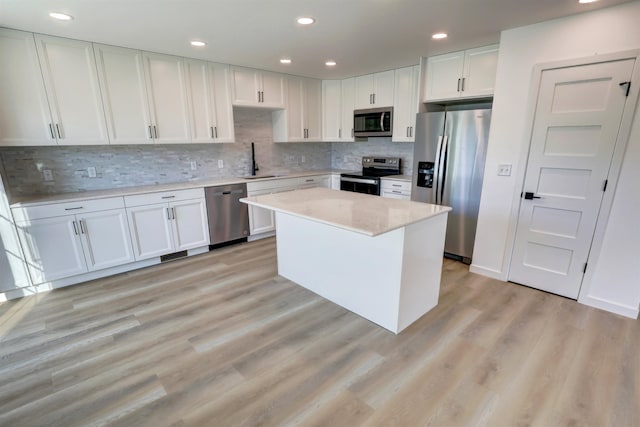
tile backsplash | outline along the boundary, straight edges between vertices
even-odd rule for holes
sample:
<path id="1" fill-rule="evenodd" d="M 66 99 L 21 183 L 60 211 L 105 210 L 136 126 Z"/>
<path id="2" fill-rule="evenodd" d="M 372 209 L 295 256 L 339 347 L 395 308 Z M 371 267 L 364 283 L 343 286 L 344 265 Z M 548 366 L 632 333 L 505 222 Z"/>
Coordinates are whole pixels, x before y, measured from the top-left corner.
<path id="1" fill-rule="evenodd" d="M 261 174 L 273 174 L 300 171 L 334 169 L 357 170 L 361 168 L 361 158 L 366 155 L 393 156 L 402 157 L 404 174 L 411 174 L 413 143 L 398 143 L 382 138 L 346 143 L 330 142 L 302 143 L 273 143 L 271 112 L 257 109 L 234 108 L 234 115 L 236 143 L 226 144 L 142 145 L 23 147 L 10 147 L 0 148 L 0 158 L 5 170 L 5 184 L 13 198 L 32 195 L 77 192 L 208 179 L 244 176 L 250 174 L 250 142 L 255 142 L 256 158 Z M 44 169 L 52 170 L 53 181 L 44 181 L 43 174 Z M 97 176 L 93 179 L 88 176 L 88 167 L 95 167 Z M 197 166 L 196 170 L 191 170 L 191 164 L 194 160 Z M 218 167 L 219 160 L 223 160 L 223 168 Z"/>

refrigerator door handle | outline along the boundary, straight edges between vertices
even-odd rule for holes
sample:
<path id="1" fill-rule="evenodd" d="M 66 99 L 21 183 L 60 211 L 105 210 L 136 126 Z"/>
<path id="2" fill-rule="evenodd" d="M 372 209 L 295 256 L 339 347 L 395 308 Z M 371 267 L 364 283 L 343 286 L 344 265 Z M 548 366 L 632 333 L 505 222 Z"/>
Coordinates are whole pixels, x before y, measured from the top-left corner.
<path id="1" fill-rule="evenodd" d="M 440 192 L 439 196 L 440 204 L 443 204 L 444 189 L 446 182 L 445 183 L 446 178 L 445 173 L 446 169 L 446 165 L 448 154 L 448 135 L 443 136 L 443 141 L 441 153 L 441 157 L 439 160 L 440 167 L 438 172 L 439 192 Z"/>
<path id="2" fill-rule="evenodd" d="M 442 149 L 443 139 L 443 135 L 439 135 L 437 145 L 436 151 L 434 171 L 435 183 L 435 187 L 433 190 L 433 194 L 431 202 L 438 205 L 439 182 L 440 170 L 440 160 Z"/>

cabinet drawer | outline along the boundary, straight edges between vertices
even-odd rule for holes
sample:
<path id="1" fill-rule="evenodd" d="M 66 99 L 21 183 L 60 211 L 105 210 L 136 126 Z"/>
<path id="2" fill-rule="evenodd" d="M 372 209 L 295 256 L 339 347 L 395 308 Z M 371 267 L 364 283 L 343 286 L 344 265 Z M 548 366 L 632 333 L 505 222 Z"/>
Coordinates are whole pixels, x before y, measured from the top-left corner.
<path id="1" fill-rule="evenodd" d="M 139 206 L 171 202 L 175 201 L 195 199 L 200 198 L 204 198 L 204 188 L 193 189 L 170 191 L 158 192 L 127 196 L 124 197 L 124 202 L 127 207 Z"/>
<path id="2" fill-rule="evenodd" d="M 389 180 L 381 179 L 381 189 L 391 191 L 395 190 L 397 191 L 406 192 L 410 194 L 411 190 L 411 182 L 405 181 Z"/>
<path id="3" fill-rule="evenodd" d="M 281 178 L 275 179 L 247 182 L 247 187 L 248 195 L 252 196 L 254 192 L 263 190 L 268 189 L 278 189 L 290 187 L 296 187 L 298 183 L 299 178 Z"/>
<path id="4" fill-rule="evenodd" d="M 25 221 L 69 215 L 80 214 L 105 210 L 124 208 L 124 201 L 122 197 L 114 197 L 110 198 L 86 200 L 82 200 L 71 202 L 39 205 L 26 207 L 14 208 L 12 210 L 15 221 Z"/>

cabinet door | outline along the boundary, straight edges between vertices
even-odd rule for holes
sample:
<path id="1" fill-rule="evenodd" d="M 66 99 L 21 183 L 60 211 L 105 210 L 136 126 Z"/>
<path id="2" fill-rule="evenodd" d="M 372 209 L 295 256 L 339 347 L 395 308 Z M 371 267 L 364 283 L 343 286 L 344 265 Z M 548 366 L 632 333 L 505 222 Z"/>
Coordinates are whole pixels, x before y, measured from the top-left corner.
<path id="1" fill-rule="evenodd" d="M 155 142 L 166 143 L 190 143 L 190 126 L 188 110 L 185 72 L 183 59 L 179 57 L 144 52 L 147 89 L 149 96 L 149 102 L 154 130 Z"/>
<path id="2" fill-rule="evenodd" d="M 402 142 L 412 142 L 415 140 L 414 133 L 415 122 L 417 110 L 417 87 L 419 67 L 414 66 L 395 70 L 395 81 L 393 129 L 393 133 L 392 140 Z"/>
<path id="3" fill-rule="evenodd" d="M 260 76 L 257 70 L 241 67 L 232 67 L 230 68 L 231 74 L 232 91 L 233 101 L 233 105 L 246 106 L 259 106 L 259 93 L 262 89 L 261 85 Z"/>
<path id="4" fill-rule="evenodd" d="M 316 79 L 305 79 L 305 90 L 304 94 L 305 98 L 305 119 L 307 132 L 306 139 L 312 141 L 320 141 L 322 136 L 321 127 L 322 105 L 322 94 L 321 81 Z"/>
<path id="5" fill-rule="evenodd" d="M 87 272 L 78 226 L 73 215 L 59 217 L 40 219 L 16 223 L 20 240 L 22 245 L 32 282 L 36 284 L 80 274 Z"/>
<path id="6" fill-rule="evenodd" d="M 462 93 L 462 97 L 469 97 L 488 96 L 493 95 L 494 90 L 498 56 L 498 45 L 493 45 L 465 51 Z"/>
<path id="7" fill-rule="evenodd" d="M 0 63 L 4 64 L 0 80 L 0 146 L 51 145 L 56 145 L 56 139 L 52 132 L 53 123 L 50 112 L 37 55 L 33 34 L 24 32 L 5 29 L 0 29 Z"/>
<path id="8" fill-rule="evenodd" d="M 394 101 L 394 89 L 395 71 L 393 70 L 374 74 L 374 94 L 373 101 L 375 107 L 383 107 L 392 106 Z"/>
<path id="9" fill-rule="evenodd" d="M 323 128 L 322 133 L 322 137 L 324 141 L 339 141 L 341 138 L 341 80 L 324 80 L 322 83 L 322 124 Z"/>
<path id="10" fill-rule="evenodd" d="M 262 82 L 262 102 L 260 105 L 264 107 L 275 108 L 285 108 L 285 82 L 284 75 L 278 73 L 268 72 L 261 72 Z"/>
<path id="11" fill-rule="evenodd" d="M 45 85 L 53 118 L 55 123 L 55 132 L 58 138 L 58 144 L 73 145 L 108 144 L 108 139 L 103 106 L 98 79 L 95 58 L 91 43 L 41 35 L 35 35 L 36 43 Z"/>
<path id="12" fill-rule="evenodd" d="M 174 252 L 173 237 L 170 220 L 170 212 L 166 203 L 158 204 L 127 208 L 127 212 L 135 259 L 140 260 L 156 257 Z"/>
<path id="13" fill-rule="evenodd" d="M 410 196 L 402 193 L 396 190 L 383 190 L 381 194 L 382 197 L 395 199 L 404 200 L 410 200 Z"/>
<path id="14" fill-rule="evenodd" d="M 456 98 L 460 96 L 459 88 L 464 62 L 464 52 L 454 52 L 454 53 L 427 58 L 426 83 L 426 90 L 425 101 L 452 98 Z"/>
<path id="15" fill-rule="evenodd" d="M 189 59 L 185 61 L 189 99 L 189 108 L 191 115 L 191 132 L 192 142 L 211 142 L 215 141 L 216 113 L 214 99 L 213 81 L 210 74 L 208 62 Z"/>
<path id="16" fill-rule="evenodd" d="M 215 142 L 227 143 L 230 142 L 235 142 L 235 133 L 233 117 L 233 111 L 231 99 L 231 83 L 229 66 L 225 64 L 209 63 L 209 69 L 212 82 L 213 94 L 216 116 L 214 132 Z"/>
<path id="17" fill-rule="evenodd" d="M 354 117 L 353 113 L 355 108 L 355 78 L 343 79 L 341 84 L 342 94 L 342 100 L 341 113 L 342 117 L 341 122 L 341 141 L 354 141 L 354 132 L 353 123 Z"/>
<path id="18" fill-rule="evenodd" d="M 296 76 L 287 76 L 288 96 L 288 107 L 286 111 L 287 121 L 287 135 L 286 140 L 290 142 L 297 142 L 305 140 L 304 101 L 304 79 Z"/>
<path id="19" fill-rule="evenodd" d="M 171 211 L 172 223 L 172 228 L 175 245 L 175 252 L 206 246 L 210 244 L 209 231 L 205 199 L 195 199 L 170 203 L 169 207 Z"/>
<path id="20" fill-rule="evenodd" d="M 130 235 L 125 209 L 116 209 L 79 215 L 77 219 L 80 230 L 86 263 L 89 271 L 93 271 L 129 263 L 134 261 Z"/>
<path id="21" fill-rule="evenodd" d="M 151 124 L 145 80 L 143 55 L 141 51 L 117 47 L 94 44 L 98 73 L 104 104 L 107 127 L 110 140 L 112 144 L 138 144 L 153 143 L 153 137 L 150 128 Z"/>
<path id="22" fill-rule="evenodd" d="M 374 108 L 373 101 L 374 81 L 374 77 L 373 73 L 368 75 L 360 76 L 355 78 L 355 109 L 361 109 Z"/>
<path id="23" fill-rule="evenodd" d="M 249 205 L 249 219 L 250 235 L 252 235 L 275 231 L 275 216 L 272 210 L 261 208 L 251 205 Z M 261 190 L 252 192 L 251 196 L 258 196 L 272 193 L 272 190 Z"/>

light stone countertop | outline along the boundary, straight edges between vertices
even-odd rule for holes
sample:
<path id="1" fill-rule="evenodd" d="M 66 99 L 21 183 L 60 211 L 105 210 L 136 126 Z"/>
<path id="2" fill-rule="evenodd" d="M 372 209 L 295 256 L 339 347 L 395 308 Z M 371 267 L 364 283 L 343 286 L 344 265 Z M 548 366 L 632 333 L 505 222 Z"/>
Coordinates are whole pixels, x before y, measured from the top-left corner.
<path id="1" fill-rule="evenodd" d="M 303 172 L 294 172 L 261 178 L 245 179 L 241 177 L 235 177 L 219 179 L 198 180 L 167 184 L 152 185 L 125 187 L 106 190 L 86 191 L 81 192 L 38 195 L 16 198 L 12 199 L 10 207 L 14 208 L 63 202 L 70 202 L 82 200 L 89 200 L 149 193 L 190 189 L 204 187 L 271 180 L 276 180 L 309 176 L 343 173 L 353 171 L 339 170 L 335 170 L 319 170 Z"/>
<path id="2" fill-rule="evenodd" d="M 390 175 L 392 176 L 387 176 L 381 177 L 381 179 L 386 180 L 393 180 L 398 181 L 411 182 L 412 180 L 412 176 L 410 175 Z"/>
<path id="3" fill-rule="evenodd" d="M 410 201 L 386 198 L 372 195 L 334 190 L 323 188 L 307 189 L 245 198 L 240 200 L 248 204 L 300 217 L 373 237 L 450 211 L 450 207 Z"/>

